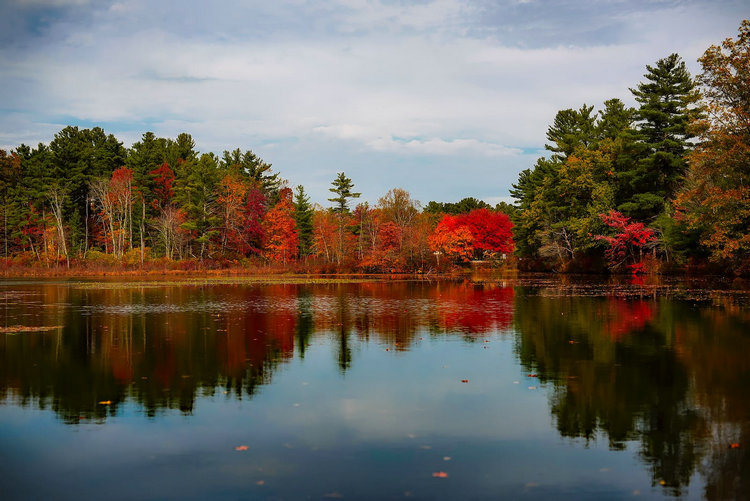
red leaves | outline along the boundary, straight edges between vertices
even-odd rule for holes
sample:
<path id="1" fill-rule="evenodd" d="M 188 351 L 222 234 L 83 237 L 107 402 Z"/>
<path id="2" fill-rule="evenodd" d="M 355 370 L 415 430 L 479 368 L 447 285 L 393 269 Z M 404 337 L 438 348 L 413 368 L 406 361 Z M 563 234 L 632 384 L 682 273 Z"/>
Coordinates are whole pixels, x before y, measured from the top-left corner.
<path id="1" fill-rule="evenodd" d="M 597 235 L 594 239 L 606 241 L 610 246 L 605 252 L 605 256 L 611 267 L 616 267 L 621 265 L 627 260 L 635 257 L 635 250 L 641 251 L 647 244 L 656 240 L 655 232 L 640 222 L 630 223 L 631 218 L 625 216 L 617 211 L 611 210 L 606 214 L 600 214 L 602 221 L 610 227 L 619 231 L 613 236 Z M 638 262 L 629 265 L 633 274 L 645 273 L 645 268 L 642 263 Z"/>
<path id="2" fill-rule="evenodd" d="M 172 185 L 175 178 L 175 174 L 165 161 L 161 166 L 149 172 L 153 179 L 156 185 L 154 189 L 154 194 L 156 198 L 153 203 L 155 207 L 166 207 L 171 201 L 173 194 L 173 190 Z"/>
<path id="3" fill-rule="evenodd" d="M 476 253 L 481 258 L 486 253 L 509 253 L 513 251 L 513 244 L 511 230 L 513 225 L 509 218 L 506 214 L 485 209 L 476 209 L 471 212 L 455 216 L 445 215 L 438 224 L 435 230 L 428 240 L 433 251 L 445 254 L 450 258 L 460 261 L 466 261 Z"/>
<path id="4" fill-rule="evenodd" d="M 432 477 L 437 478 L 448 478 L 448 473 L 441 471 L 437 471 L 439 472 L 434 472 L 432 473 Z"/>
<path id="5" fill-rule="evenodd" d="M 250 448 L 246 445 L 241 445 L 234 448 L 236 449 L 234 450 L 239 451 L 246 451 Z"/>

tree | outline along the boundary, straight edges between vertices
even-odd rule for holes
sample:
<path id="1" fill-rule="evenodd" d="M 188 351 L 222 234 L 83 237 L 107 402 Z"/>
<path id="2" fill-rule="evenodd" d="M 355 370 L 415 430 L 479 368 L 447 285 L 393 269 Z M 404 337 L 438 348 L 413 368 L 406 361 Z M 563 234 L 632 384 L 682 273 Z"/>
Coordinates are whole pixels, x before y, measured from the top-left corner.
<path id="1" fill-rule="evenodd" d="M 4 150 L 0 150 L 0 201 L 2 210 L 3 238 L 3 252 L 6 259 L 8 258 L 10 233 L 9 220 L 9 214 L 14 212 L 13 194 L 18 184 L 21 173 L 21 158 L 17 153 L 13 152 L 9 154 Z"/>
<path id="2" fill-rule="evenodd" d="M 271 164 L 264 161 L 252 151 L 248 150 L 243 153 L 239 148 L 230 152 L 225 150 L 221 159 L 225 168 L 236 171 L 243 177 L 259 184 L 264 196 L 269 200 L 273 202 L 277 201 L 279 191 L 281 184 L 278 173 L 272 173 Z"/>
<path id="3" fill-rule="evenodd" d="M 607 140 L 600 145 L 601 150 L 591 150 L 580 147 L 563 162 L 558 164 L 552 164 L 541 180 L 541 184 L 533 191 L 534 197 L 522 215 L 520 222 L 522 226 L 534 232 L 532 241 L 537 242 L 539 256 L 551 259 L 564 268 L 580 256 L 592 250 L 596 243 L 591 235 L 602 232 L 602 223 L 598 215 L 612 208 L 614 197 L 612 188 L 608 181 L 612 167 L 612 159 Z"/>
<path id="4" fill-rule="evenodd" d="M 665 204 L 673 198 L 686 170 L 685 156 L 692 148 L 690 140 L 693 136 L 689 127 L 691 121 L 700 117 L 702 112 L 697 104 L 700 98 L 696 85 L 679 55 L 673 54 L 658 61 L 655 66 L 647 66 L 646 80 L 631 91 L 639 105 L 636 115 L 639 141 L 645 146 L 644 156 L 632 165 L 629 170 L 623 173 L 621 181 L 628 184 L 630 196 L 619 205 L 619 210 L 625 214 L 643 221 L 651 220 L 664 210 Z"/>
<path id="5" fill-rule="evenodd" d="M 731 264 L 736 271 L 750 270 L 750 20 L 741 23 L 737 39 L 728 38 L 719 45 L 710 46 L 699 60 L 703 70 L 698 79 L 708 100 L 708 116 L 697 122 L 696 130 L 700 131 L 702 142 L 689 156 L 689 169 L 685 186 L 675 202 L 676 217 L 686 230 L 698 232 L 701 244 L 708 250 L 713 261 Z"/>
<path id="6" fill-rule="evenodd" d="M 614 210 L 610 210 L 607 214 L 600 214 L 602 221 L 617 232 L 612 236 L 596 235 L 595 239 L 605 241 L 609 246 L 605 252 L 610 268 L 617 269 L 629 261 L 631 262 L 627 265 L 635 275 L 643 271 L 642 256 L 644 248 L 656 240 L 654 231 L 639 222 L 631 222 L 631 219 Z"/>
<path id="7" fill-rule="evenodd" d="M 113 172 L 110 179 L 100 178 L 91 182 L 89 198 L 95 203 L 99 210 L 99 217 L 106 237 L 112 245 L 112 253 L 118 258 L 122 256 L 127 246 L 132 246 L 132 224 L 132 208 L 134 200 L 134 193 L 132 185 L 132 171 L 124 166 Z"/>
<path id="8" fill-rule="evenodd" d="M 328 189 L 339 196 L 327 200 L 336 204 L 331 210 L 337 215 L 338 223 L 338 244 L 337 261 L 340 265 L 346 253 L 346 237 L 344 233 L 344 229 L 348 220 L 349 211 L 348 204 L 348 199 L 359 198 L 362 193 L 352 192 L 353 185 L 352 180 L 346 177 L 343 171 L 336 177 L 332 183 L 333 187 Z"/>
<path id="9" fill-rule="evenodd" d="M 263 227 L 265 235 L 265 254 L 268 259 L 286 264 L 288 260 L 293 260 L 297 257 L 299 249 L 299 242 L 294 215 L 295 210 L 292 198 L 292 189 L 285 188 L 280 191 L 280 200 L 276 205 L 266 212 L 263 221 Z"/>
<path id="10" fill-rule="evenodd" d="M 313 227 L 313 216 L 314 212 L 308 196 L 306 194 L 302 185 L 298 185 L 296 191 L 294 198 L 294 215 L 299 244 L 299 255 L 306 257 L 311 253 L 312 249 Z"/>
<path id="11" fill-rule="evenodd" d="M 327 199 L 336 204 L 332 209 L 334 213 L 344 214 L 349 212 L 348 203 L 348 199 L 359 198 L 361 193 L 352 192 L 353 185 L 352 180 L 346 177 L 344 172 L 340 172 L 332 183 L 333 187 L 328 190 L 339 196 Z"/>
<path id="12" fill-rule="evenodd" d="M 185 216 L 185 221 L 180 227 L 192 235 L 193 241 L 191 252 L 194 256 L 196 251 L 202 261 L 205 254 L 210 252 L 211 243 L 216 240 L 220 233 L 221 220 L 217 198 L 217 192 L 219 188 L 220 174 L 217 158 L 212 154 L 203 154 L 198 161 L 192 163 L 190 168 L 185 171 L 182 176 L 176 178 L 174 184 L 174 202 L 183 212 Z"/>
<path id="13" fill-rule="evenodd" d="M 445 215 L 440 221 L 428 240 L 430 248 L 436 255 L 438 267 L 440 260 L 440 255 L 444 255 L 453 261 L 460 262 L 465 262 L 469 260 L 473 253 L 473 237 L 470 230 L 466 226 L 460 225 L 457 216 Z"/>
<path id="14" fill-rule="evenodd" d="M 473 240 L 472 247 L 481 258 L 488 254 L 500 253 L 507 254 L 513 252 L 513 243 L 511 230 L 513 225 L 508 216 L 504 213 L 491 211 L 483 208 L 481 209 L 476 209 L 467 214 L 459 216 L 459 223 L 467 227 L 472 234 Z"/>
<path id="15" fill-rule="evenodd" d="M 424 207 L 424 212 L 436 214 L 456 214 L 467 213 L 475 209 L 482 208 L 491 209 L 492 207 L 484 201 L 471 197 L 466 197 L 455 203 L 442 203 L 431 201 Z"/>
<path id="16" fill-rule="evenodd" d="M 121 142 L 112 135 L 106 135 L 102 128 L 80 129 L 68 126 L 57 133 L 49 146 L 49 155 L 45 169 L 41 172 L 42 180 L 54 180 L 60 188 L 64 189 L 69 195 L 64 199 L 63 214 L 70 228 L 70 238 L 74 245 L 84 250 L 88 247 L 87 239 L 88 231 L 86 219 L 88 208 L 87 196 L 90 183 L 96 178 L 107 177 L 116 169 L 125 164 L 126 151 Z"/>
<path id="17" fill-rule="evenodd" d="M 553 144 L 548 144 L 544 147 L 553 152 L 553 158 L 565 159 L 578 147 L 589 147 L 597 140 L 596 127 L 596 115 L 591 115 L 594 107 L 584 104 L 579 110 L 567 109 L 559 111 L 556 115 L 553 124 L 547 130 L 547 139 Z"/>
<path id="18" fill-rule="evenodd" d="M 165 161 L 162 165 L 149 172 L 154 184 L 153 192 L 154 196 L 152 203 L 153 207 L 157 210 L 162 210 L 171 204 L 172 198 L 174 194 L 173 185 L 175 178 L 174 172 Z"/>

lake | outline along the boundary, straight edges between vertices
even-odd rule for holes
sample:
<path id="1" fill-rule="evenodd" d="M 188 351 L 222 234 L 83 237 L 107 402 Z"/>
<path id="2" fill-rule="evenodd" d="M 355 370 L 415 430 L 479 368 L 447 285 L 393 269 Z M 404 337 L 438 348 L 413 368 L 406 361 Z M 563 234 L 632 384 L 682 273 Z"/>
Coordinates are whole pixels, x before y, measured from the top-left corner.
<path id="1" fill-rule="evenodd" d="M 474 281 L 321 281 L 228 279 L 167 281 L 21 280 L 0 282 L 0 493 L 2 499 L 558 499 L 750 499 L 750 297 L 745 284 L 612 280 L 601 282 L 572 277 L 531 277 Z"/>

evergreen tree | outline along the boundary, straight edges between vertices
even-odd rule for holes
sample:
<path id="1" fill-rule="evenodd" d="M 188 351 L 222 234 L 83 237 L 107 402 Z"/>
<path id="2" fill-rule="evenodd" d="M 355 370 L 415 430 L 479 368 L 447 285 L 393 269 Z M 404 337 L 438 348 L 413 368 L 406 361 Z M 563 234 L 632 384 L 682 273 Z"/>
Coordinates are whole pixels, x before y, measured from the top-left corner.
<path id="1" fill-rule="evenodd" d="M 313 219 L 314 211 L 308 196 L 306 194 L 302 185 L 298 185 L 296 191 L 294 198 L 294 206 L 295 210 L 294 214 L 299 242 L 299 253 L 300 257 L 306 257 L 312 252 L 313 232 Z"/>
<path id="2" fill-rule="evenodd" d="M 545 145 L 546 149 L 554 153 L 553 157 L 559 159 L 565 159 L 579 146 L 587 147 L 595 143 L 597 138 L 596 127 L 596 115 L 591 115 L 594 107 L 584 104 L 579 110 L 567 109 L 559 111 L 556 115 L 553 124 L 548 128 L 547 138 L 552 144 Z"/>
<path id="3" fill-rule="evenodd" d="M 193 167 L 184 171 L 184 175 L 175 179 L 174 196 L 175 205 L 185 214 L 185 222 L 181 224 L 181 228 L 189 233 L 194 238 L 191 253 L 203 259 L 210 250 L 211 241 L 220 235 L 221 218 L 219 214 L 217 197 L 221 175 L 218 158 L 211 153 L 201 155 L 200 159 L 194 163 L 188 164 Z"/>
<path id="4" fill-rule="evenodd" d="M 279 193 L 282 183 L 278 173 L 272 173 L 271 169 L 272 165 L 264 161 L 252 151 L 248 150 L 243 153 L 239 148 L 230 152 L 225 150 L 222 157 L 222 162 L 225 168 L 235 169 L 244 177 L 260 183 L 264 195 L 271 206 L 279 201 Z"/>
<path id="5" fill-rule="evenodd" d="M 701 108 L 697 106 L 700 96 L 684 62 L 678 54 L 672 54 L 666 58 L 661 59 L 653 66 L 647 66 L 646 80 L 630 91 L 640 105 L 636 113 L 639 140 L 644 146 L 644 157 L 635 162 L 623 175 L 621 179 L 630 195 L 618 208 L 626 215 L 642 221 L 652 220 L 665 209 L 665 204 L 673 198 L 686 169 L 686 155 L 691 149 L 689 123 L 701 115 Z"/>
<path id="6" fill-rule="evenodd" d="M 337 213 L 344 214 L 349 212 L 348 203 L 348 199 L 360 197 L 361 193 L 356 193 L 351 191 L 354 186 L 351 179 L 347 178 L 342 171 L 332 183 L 333 187 L 328 190 L 339 196 L 327 199 L 336 204 L 332 210 Z"/>

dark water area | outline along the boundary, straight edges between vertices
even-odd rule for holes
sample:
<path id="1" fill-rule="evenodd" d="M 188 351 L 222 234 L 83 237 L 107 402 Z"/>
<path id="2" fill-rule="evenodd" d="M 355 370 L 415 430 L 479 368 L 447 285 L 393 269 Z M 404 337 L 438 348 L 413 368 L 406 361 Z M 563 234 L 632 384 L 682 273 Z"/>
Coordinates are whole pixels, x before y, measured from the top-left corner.
<path id="1" fill-rule="evenodd" d="M 264 284 L 240 281 L 182 282 L 4 281 L 0 287 L 0 499 L 665 499 L 750 499 L 750 295 L 743 284 L 593 282 L 587 279 L 538 278 L 476 282 L 392 282 Z"/>

